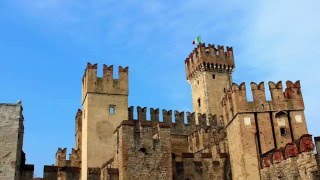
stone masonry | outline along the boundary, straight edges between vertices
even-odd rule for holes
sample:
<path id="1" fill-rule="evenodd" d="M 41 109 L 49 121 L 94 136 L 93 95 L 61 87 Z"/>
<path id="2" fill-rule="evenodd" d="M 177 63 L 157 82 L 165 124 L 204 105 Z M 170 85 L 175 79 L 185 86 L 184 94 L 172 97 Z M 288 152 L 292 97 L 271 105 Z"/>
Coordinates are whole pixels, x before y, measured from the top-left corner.
<path id="1" fill-rule="evenodd" d="M 0 180 L 33 180 L 33 172 L 34 168 L 33 165 L 25 165 L 25 154 L 22 150 L 23 143 L 24 127 L 23 123 L 24 119 L 22 114 L 23 108 L 20 102 L 16 104 L 0 104 Z"/>

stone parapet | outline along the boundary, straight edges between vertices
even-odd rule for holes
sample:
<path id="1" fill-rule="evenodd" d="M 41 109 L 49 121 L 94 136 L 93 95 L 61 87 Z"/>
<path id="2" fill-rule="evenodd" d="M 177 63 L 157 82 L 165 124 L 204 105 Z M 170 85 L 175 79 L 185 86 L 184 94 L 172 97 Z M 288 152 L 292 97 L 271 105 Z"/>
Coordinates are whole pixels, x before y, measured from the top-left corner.
<path id="1" fill-rule="evenodd" d="M 171 128 L 171 133 L 178 135 L 188 135 L 198 129 L 206 129 L 210 128 L 223 126 L 222 121 L 218 122 L 216 116 L 211 114 L 203 114 L 199 113 L 197 114 L 189 112 L 180 112 L 176 110 L 168 110 L 162 109 L 162 119 L 159 118 L 159 109 L 150 108 L 150 116 L 151 120 L 147 120 L 147 108 L 138 106 L 136 109 L 137 115 L 137 120 L 143 122 L 143 124 L 149 123 L 149 124 L 161 122 L 166 124 Z M 134 120 L 134 112 L 135 108 L 132 106 L 128 108 L 128 113 L 129 120 Z"/>
<path id="2" fill-rule="evenodd" d="M 269 87 L 271 95 L 271 101 L 267 101 L 266 98 L 264 82 L 257 84 L 253 82 L 251 84 L 251 89 L 253 97 L 253 101 L 247 101 L 246 88 L 245 83 L 241 83 L 240 86 L 233 82 L 231 89 L 225 91 L 225 96 L 222 101 L 223 110 L 225 114 L 224 115 L 228 120 L 229 123 L 236 114 L 240 113 L 261 112 L 266 112 L 273 111 L 275 112 L 285 110 L 304 110 L 304 105 L 302 96 L 301 91 L 300 80 L 293 83 L 290 81 L 285 82 L 287 87 L 283 92 L 281 80 L 277 83 L 269 82 Z"/>
<path id="3" fill-rule="evenodd" d="M 231 73 L 234 70 L 235 66 L 234 60 L 233 51 L 232 47 L 226 47 L 226 51 L 223 46 L 218 45 L 216 49 L 214 45 L 208 44 L 208 46 L 207 47 L 204 43 L 200 43 L 186 59 L 185 62 L 186 76 L 188 81 L 189 80 L 194 76 L 196 72 L 201 71 L 214 71 Z"/>
<path id="4" fill-rule="evenodd" d="M 103 76 L 98 78 L 97 73 L 98 65 L 96 64 L 87 63 L 87 66 L 84 73 L 82 81 L 83 91 L 82 98 L 82 102 L 83 102 L 85 98 L 87 93 L 94 93 L 111 94 L 124 95 L 128 95 L 128 74 L 129 68 L 127 67 L 124 68 L 120 66 L 118 68 L 118 79 L 113 78 L 113 65 L 109 66 L 105 65 L 103 65 Z"/>

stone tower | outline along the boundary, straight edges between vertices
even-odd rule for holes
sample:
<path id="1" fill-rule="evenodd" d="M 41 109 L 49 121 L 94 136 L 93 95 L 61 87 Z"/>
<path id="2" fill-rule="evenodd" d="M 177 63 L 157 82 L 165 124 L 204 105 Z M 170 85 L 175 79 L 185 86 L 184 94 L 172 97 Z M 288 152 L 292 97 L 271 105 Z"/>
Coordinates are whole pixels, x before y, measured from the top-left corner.
<path id="1" fill-rule="evenodd" d="M 123 68 L 120 66 L 118 70 L 119 78 L 114 80 L 113 75 L 113 66 L 109 66 L 103 65 L 103 77 L 97 77 L 97 64 L 92 65 L 88 62 L 82 81 L 82 116 L 81 159 L 81 179 L 87 179 L 88 167 L 100 167 L 114 155 L 114 144 L 113 133 L 123 120 L 128 120 L 128 68 Z"/>
<path id="2" fill-rule="evenodd" d="M 200 43 L 193 51 L 185 61 L 186 75 L 188 82 L 191 84 L 193 109 L 195 113 L 211 114 L 215 114 L 218 116 L 222 115 L 221 101 L 224 95 L 225 89 L 229 88 L 232 81 L 232 73 L 235 67 L 232 47 L 227 47 L 225 52 L 223 45 L 216 48 L 210 44 L 206 47 L 204 43 L 202 44 Z"/>

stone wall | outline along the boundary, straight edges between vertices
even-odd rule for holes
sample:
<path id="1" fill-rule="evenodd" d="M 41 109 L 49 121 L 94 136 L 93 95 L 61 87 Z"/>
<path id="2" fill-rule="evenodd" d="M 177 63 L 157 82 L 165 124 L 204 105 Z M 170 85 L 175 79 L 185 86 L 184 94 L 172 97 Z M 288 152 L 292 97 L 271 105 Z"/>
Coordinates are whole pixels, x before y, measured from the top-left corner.
<path id="1" fill-rule="evenodd" d="M 44 172 L 43 177 L 44 180 L 57 180 L 58 176 L 58 167 L 56 166 L 46 166 L 45 164 L 44 168 Z"/>
<path id="2" fill-rule="evenodd" d="M 23 107 L 22 109 L 21 103 L 16 104 L 0 104 L 0 180 L 17 180 L 22 179 L 27 180 L 33 178 L 33 165 L 25 165 L 25 155 L 22 150 L 24 129 L 23 122 L 24 119 L 22 113 Z"/>
<path id="3" fill-rule="evenodd" d="M 208 180 L 217 179 L 222 180 L 226 179 L 231 178 L 230 175 L 226 174 L 228 166 L 227 163 L 228 163 L 227 156 L 222 156 L 217 159 L 214 159 L 211 153 L 183 153 L 180 155 L 173 154 L 172 158 L 173 158 L 172 166 L 173 168 L 173 179 L 178 179 L 201 180 Z"/>
<path id="4" fill-rule="evenodd" d="M 78 167 L 62 166 L 64 167 L 52 166 L 44 166 L 44 174 L 43 179 L 46 180 L 55 180 L 59 179 L 60 180 L 79 180 L 80 178 L 80 168 Z"/>
<path id="5" fill-rule="evenodd" d="M 119 180 L 119 169 L 115 168 L 111 168 L 105 167 L 101 169 L 101 180 Z"/>
<path id="6" fill-rule="evenodd" d="M 157 179 L 162 180 L 172 179 L 172 168 L 171 147 L 171 143 L 170 126 L 164 123 L 156 123 L 144 121 L 136 121 L 131 120 L 127 121 L 123 121 L 121 125 L 117 131 L 119 141 L 118 146 L 119 144 L 119 156 L 119 180 L 133 179 L 150 180 Z"/>
<path id="7" fill-rule="evenodd" d="M 34 169 L 34 165 L 23 165 L 20 170 L 20 180 L 31 180 L 33 179 Z"/>

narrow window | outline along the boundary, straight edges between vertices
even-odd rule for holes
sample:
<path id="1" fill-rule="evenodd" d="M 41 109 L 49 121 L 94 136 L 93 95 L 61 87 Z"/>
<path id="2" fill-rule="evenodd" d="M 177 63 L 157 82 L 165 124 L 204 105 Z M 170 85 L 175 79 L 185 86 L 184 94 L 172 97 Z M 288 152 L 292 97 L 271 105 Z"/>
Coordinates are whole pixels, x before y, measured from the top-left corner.
<path id="1" fill-rule="evenodd" d="M 285 127 L 281 127 L 280 130 L 280 132 L 281 136 L 285 136 L 286 135 L 286 131 Z"/>
<path id="2" fill-rule="evenodd" d="M 214 75 L 213 73 L 212 78 L 215 79 L 215 74 Z"/>
<path id="3" fill-rule="evenodd" d="M 110 105 L 109 108 L 109 114 L 115 114 L 115 105 Z"/>
<path id="4" fill-rule="evenodd" d="M 119 131 L 117 131 L 117 154 L 119 150 Z"/>
<path id="5" fill-rule="evenodd" d="M 201 107 L 201 101 L 199 97 L 198 100 L 198 107 Z"/>

